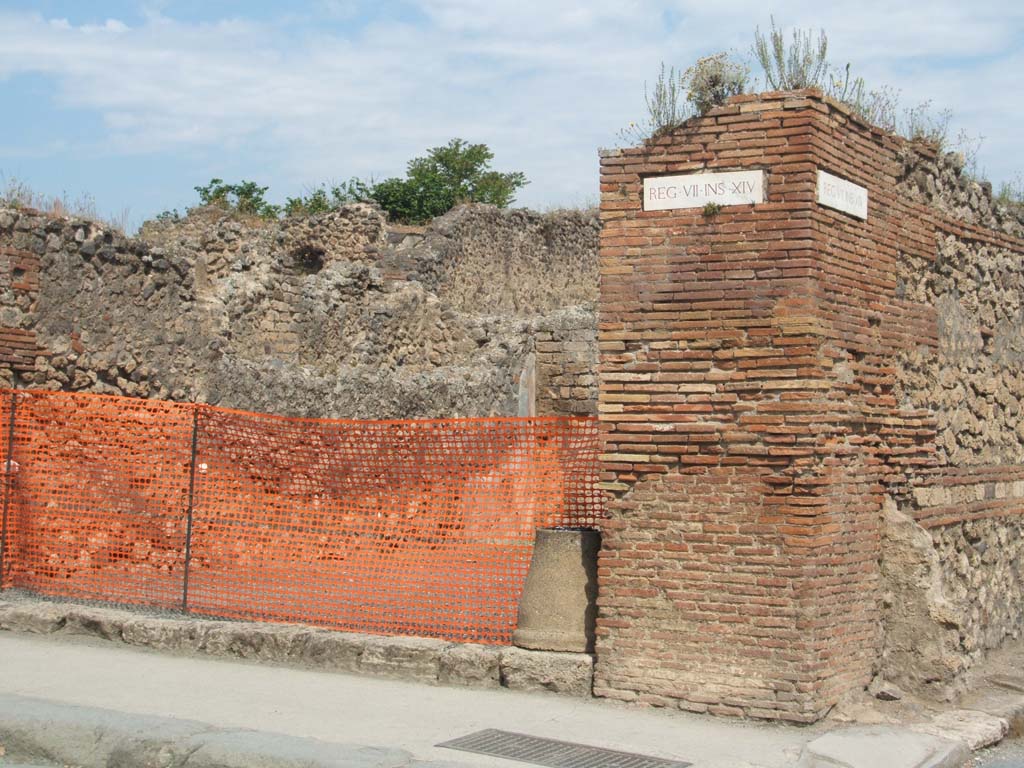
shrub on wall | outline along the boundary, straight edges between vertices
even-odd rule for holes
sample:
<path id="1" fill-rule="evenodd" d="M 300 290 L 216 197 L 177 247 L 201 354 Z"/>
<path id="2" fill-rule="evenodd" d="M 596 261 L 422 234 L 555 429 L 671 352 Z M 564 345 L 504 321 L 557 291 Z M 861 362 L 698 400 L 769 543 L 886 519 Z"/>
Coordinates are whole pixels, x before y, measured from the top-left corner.
<path id="1" fill-rule="evenodd" d="M 369 200 L 372 184 L 354 178 L 346 182 L 332 184 L 329 188 L 323 184 L 313 189 L 305 195 L 287 198 L 283 211 L 286 216 L 305 216 L 325 213 L 351 203 Z"/>
<path id="2" fill-rule="evenodd" d="M 218 178 L 213 178 L 207 185 L 194 187 L 195 191 L 199 194 L 202 205 L 219 207 L 243 214 L 265 218 L 278 218 L 281 208 L 266 201 L 265 197 L 268 187 L 259 185 L 254 182 L 244 180 L 236 184 L 229 184 Z"/>
<path id="3" fill-rule="evenodd" d="M 683 92 L 681 79 L 677 77 L 674 67 L 667 70 L 662 62 L 658 78 L 650 92 L 645 81 L 644 86 L 644 98 L 647 116 L 639 122 L 632 122 L 618 134 L 626 144 L 638 144 L 649 138 L 655 138 L 671 131 L 693 115 L 692 111 L 681 97 Z"/>
<path id="4" fill-rule="evenodd" d="M 746 92 L 749 78 L 749 67 L 742 63 L 733 59 L 725 51 L 699 60 L 683 74 L 682 83 L 687 89 L 687 99 L 699 114 L 704 114 L 714 107 L 724 104 L 729 98 Z"/>
<path id="5" fill-rule="evenodd" d="M 644 95 L 647 116 L 639 122 L 631 122 L 618 136 L 628 144 L 639 144 L 646 140 L 664 135 L 695 115 L 704 114 L 712 108 L 724 104 L 729 97 L 747 92 L 749 69 L 744 63 L 734 60 L 728 53 L 722 52 L 701 59 L 678 76 L 674 67 L 667 68 L 663 62 L 655 85 L 649 90 L 645 82 Z"/>
<path id="6" fill-rule="evenodd" d="M 819 30 L 816 40 L 812 31 L 794 30 L 791 43 L 787 43 L 783 32 L 775 26 L 774 18 L 771 18 L 771 31 L 766 35 L 756 28 L 753 49 L 754 56 L 764 71 L 767 84 L 771 90 L 781 91 L 794 90 L 823 86 L 830 69 L 827 59 L 828 40 L 824 30 Z"/>

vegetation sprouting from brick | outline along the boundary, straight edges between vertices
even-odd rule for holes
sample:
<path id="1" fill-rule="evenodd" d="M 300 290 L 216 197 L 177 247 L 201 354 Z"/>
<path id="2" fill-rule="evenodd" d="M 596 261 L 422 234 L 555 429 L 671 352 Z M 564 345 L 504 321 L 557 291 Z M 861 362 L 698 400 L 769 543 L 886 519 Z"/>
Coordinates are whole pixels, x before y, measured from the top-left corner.
<path id="1" fill-rule="evenodd" d="M 749 69 L 744 63 L 735 61 L 726 53 L 719 53 L 701 59 L 678 75 L 673 66 L 666 71 L 664 62 L 653 87 L 649 92 L 645 82 L 644 96 L 647 113 L 640 123 L 632 122 L 619 133 L 619 138 L 628 144 L 638 144 L 649 138 L 655 138 L 669 132 L 696 114 L 703 114 L 714 107 L 724 103 L 729 97 L 747 92 Z"/>
<path id="2" fill-rule="evenodd" d="M 952 112 L 948 109 L 934 111 L 930 101 L 910 106 L 901 106 L 899 93 L 889 86 L 869 87 L 864 78 L 853 74 L 852 65 L 838 66 L 830 61 L 828 36 L 824 30 L 794 29 L 788 38 L 772 17 L 769 31 L 756 30 L 749 56 L 723 52 L 702 58 L 679 74 L 673 66 L 666 71 L 664 63 L 652 89 L 644 88 L 646 115 L 639 123 L 633 122 L 619 133 L 621 140 L 631 145 L 664 135 L 694 116 L 706 114 L 712 108 L 723 105 L 730 97 L 756 90 L 789 91 L 817 88 L 831 98 L 844 104 L 856 115 L 867 122 L 910 139 L 943 148 L 954 146 L 966 156 L 967 168 L 978 177 L 977 155 L 981 140 L 962 132 L 952 141 L 948 135 Z M 1001 193 L 1003 203 L 1020 202 L 1022 191 L 1019 186 L 1005 185 Z M 759 67 L 762 76 L 754 79 L 750 76 L 751 62 Z"/>

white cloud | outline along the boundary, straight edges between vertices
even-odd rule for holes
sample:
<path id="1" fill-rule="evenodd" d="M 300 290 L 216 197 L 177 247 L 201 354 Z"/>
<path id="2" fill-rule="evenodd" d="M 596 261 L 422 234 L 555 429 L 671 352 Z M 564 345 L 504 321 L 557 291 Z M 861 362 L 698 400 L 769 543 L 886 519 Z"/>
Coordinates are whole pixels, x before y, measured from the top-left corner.
<path id="1" fill-rule="evenodd" d="M 107 152 L 173 152 L 196 147 L 252 154 L 252 176 L 275 188 L 355 175 L 400 173 L 407 159 L 455 135 L 491 144 L 501 168 L 524 170 L 532 181 L 522 201 L 539 204 L 592 198 L 596 185 L 596 147 L 614 143 L 617 129 L 643 112 L 643 82 L 655 76 L 661 60 L 684 66 L 698 56 L 728 47 L 747 51 L 754 25 L 767 26 L 769 14 L 762 2 L 735 0 L 727 5 L 687 0 L 592 0 L 586 3 L 554 3 L 549 0 L 422 0 L 420 22 L 377 21 L 358 29 L 260 23 L 237 18 L 213 23 L 183 23 L 151 8 L 137 27 L 115 20 L 84 27 L 35 15 L 0 12 L 0 78 L 32 71 L 52 76 L 58 103 L 96 111 L 104 117 Z M 1007 178 L 1020 169 L 1009 167 L 1024 107 L 1018 99 L 1024 5 L 1013 3 L 909 0 L 898 7 L 876 0 L 838 4 L 793 0 L 776 4 L 775 17 L 786 24 L 828 28 L 834 59 L 851 62 L 872 81 L 900 87 L 909 103 L 930 98 L 962 115 L 958 124 L 987 136 L 981 164 Z M 358 14 L 356 2 L 320 0 L 311 11 L 338 23 Z M 662 21 L 666 11 L 678 22 L 670 32 Z"/>

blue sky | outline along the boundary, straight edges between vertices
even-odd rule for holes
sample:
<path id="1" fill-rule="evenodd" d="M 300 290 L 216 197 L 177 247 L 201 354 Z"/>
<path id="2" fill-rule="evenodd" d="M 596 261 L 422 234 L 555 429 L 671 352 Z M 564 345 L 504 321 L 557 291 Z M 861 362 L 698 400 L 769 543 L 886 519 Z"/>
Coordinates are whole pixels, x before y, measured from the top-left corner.
<path id="1" fill-rule="evenodd" d="M 0 1 L 0 173 L 49 194 L 93 195 L 102 214 L 119 215 L 126 209 L 134 225 L 164 209 L 185 207 L 197 201 L 193 187 L 214 177 L 260 181 L 276 202 L 324 181 L 401 175 L 407 160 L 456 136 L 491 145 L 498 170 L 523 170 L 531 181 L 517 202 L 535 207 L 585 204 L 597 199 L 597 148 L 618 145 L 618 130 L 644 114 L 643 83 L 655 79 L 661 62 L 682 67 L 721 49 L 747 54 L 755 26 L 767 27 L 771 13 L 783 27 L 822 27 L 829 32 L 830 58 L 864 76 L 870 85 L 892 85 L 908 106 L 928 100 L 954 113 L 950 132 L 983 137 L 978 164 L 994 182 L 1013 181 L 1024 171 L 1020 140 L 1024 111 L 1024 3 L 1007 0 L 822 3 L 818 0 L 699 2 L 692 0 L 424 0 L 404 2 L 330 0 L 296 3 L 147 0 Z"/>

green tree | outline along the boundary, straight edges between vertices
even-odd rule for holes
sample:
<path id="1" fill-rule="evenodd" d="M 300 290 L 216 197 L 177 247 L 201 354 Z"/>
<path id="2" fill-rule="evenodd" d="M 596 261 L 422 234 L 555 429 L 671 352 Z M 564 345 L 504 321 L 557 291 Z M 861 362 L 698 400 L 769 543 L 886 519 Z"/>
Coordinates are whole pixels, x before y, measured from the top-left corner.
<path id="1" fill-rule="evenodd" d="M 427 155 L 409 161 L 405 178 L 389 178 L 367 187 L 368 196 L 377 202 L 396 221 L 420 223 L 445 213 L 456 205 L 465 202 L 477 202 L 506 207 L 513 202 L 516 192 L 528 183 L 523 172 L 502 173 L 489 169 L 494 153 L 484 144 L 471 144 L 457 137 L 444 146 L 432 148 Z"/>
<path id="2" fill-rule="evenodd" d="M 244 180 L 237 184 L 229 184 L 218 178 L 213 178 L 207 185 L 194 187 L 199 196 L 202 204 L 220 207 L 230 211 L 271 219 L 280 216 L 281 208 L 266 201 L 265 197 L 268 187 L 259 185 L 254 182 Z"/>

